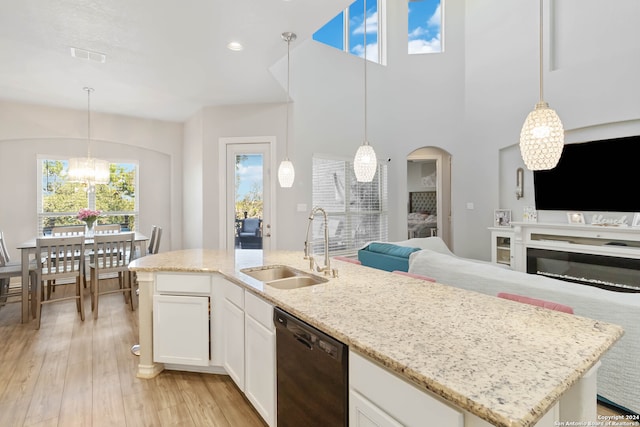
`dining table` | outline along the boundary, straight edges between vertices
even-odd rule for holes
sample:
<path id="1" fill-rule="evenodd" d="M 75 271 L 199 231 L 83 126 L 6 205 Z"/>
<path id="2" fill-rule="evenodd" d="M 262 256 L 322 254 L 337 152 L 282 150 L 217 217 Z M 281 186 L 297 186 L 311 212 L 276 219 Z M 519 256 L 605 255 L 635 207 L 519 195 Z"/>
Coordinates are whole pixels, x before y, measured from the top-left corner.
<path id="1" fill-rule="evenodd" d="M 22 323 L 27 323 L 30 321 L 29 314 L 29 277 L 30 261 L 31 255 L 36 255 L 37 243 L 37 238 L 35 237 L 24 242 L 16 247 L 21 250 L 22 277 L 21 281 L 22 291 Z M 134 241 L 135 246 L 139 249 L 138 253 L 142 256 L 146 256 L 146 242 L 150 239 L 145 235 L 135 231 Z M 85 244 L 87 247 L 93 245 L 93 238 L 86 237 L 85 240 Z M 52 237 L 46 235 L 42 237 Z"/>

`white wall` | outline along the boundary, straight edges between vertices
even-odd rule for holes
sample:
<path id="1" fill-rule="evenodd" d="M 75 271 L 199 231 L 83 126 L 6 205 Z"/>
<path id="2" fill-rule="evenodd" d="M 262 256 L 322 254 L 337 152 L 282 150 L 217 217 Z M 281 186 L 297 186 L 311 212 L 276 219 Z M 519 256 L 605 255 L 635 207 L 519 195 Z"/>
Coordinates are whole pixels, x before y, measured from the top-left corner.
<path id="1" fill-rule="evenodd" d="M 183 248 L 203 248 L 204 237 L 202 232 L 204 219 L 204 188 L 203 170 L 205 162 L 203 156 L 204 135 L 203 122 L 203 112 L 200 111 L 185 123 L 184 130 L 183 153 L 183 181 L 182 192 L 184 225 Z"/>
<path id="2" fill-rule="evenodd" d="M 640 135 L 640 86 L 637 81 L 640 64 L 640 30 L 630 17 L 640 15 L 640 3 L 633 0 L 617 0 L 606 4 L 593 0 L 562 0 L 544 4 L 550 16 L 545 16 L 545 60 L 544 89 L 545 99 L 558 113 L 565 127 L 565 144 L 635 135 Z M 528 75 L 519 85 L 527 90 L 527 94 L 514 90 L 502 91 L 499 98 L 495 97 L 482 101 L 493 106 L 498 98 L 505 109 L 500 114 L 518 128 L 508 132 L 499 126 L 500 134 L 495 136 L 501 143 L 499 147 L 499 196 L 494 207 L 511 209 L 514 221 L 521 220 L 524 206 L 535 206 L 532 173 L 525 168 L 518 149 L 519 128 L 537 100 L 537 6 L 532 4 L 527 10 L 511 11 L 513 18 L 521 21 L 533 34 L 527 37 L 525 33 L 518 36 L 523 50 L 528 52 L 526 58 L 519 58 L 508 65 L 504 60 L 500 65 L 511 68 L 513 75 Z M 481 9 L 491 10 L 483 17 L 480 12 L 474 22 L 492 22 L 496 19 L 509 19 L 507 14 L 494 16 L 504 1 L 492 0 Z M 566 222 L 566 212 L 543 211 L 538 213 L 538 222 Z M 524 198 L 516 201 L 515 194 L 516 170 L 519 166 L 524 168 Z M 474 109 L 477 120 L 491 120 L 490 111 Z M 468 60 L 468 72 L 477 71 Z M 604 213 L 618 218 L 623 213 Z M 499 78 L 486 75 L 490 82 Z M 479 67 L 481 58 L 476 58 Z M 522 99 L 531 99 L 528 103 Z"/>
<path id="3" fill-rule="evenodd" d="M 83 111 L 16 103 L 8 101 L 0 101 L 0 180 L 3 184 L 0 190 L 0 197 L 4 202 L 0 214 L 0 225 L 9 244 L 12 258 L 18 259 L 19 253 L 13 248 L 22 242 L 34 237 L 37 229 L 37 155 L 41 154 L 68 157 L 87 156 L 87 112 Z M 140 231 L 144 233 L 154 225 L 163 226 L 162 251 L 182 246 L 181 220 L 182 144 L 182 124 L 157 121 L 105 114 L 92 113 L 92 156 L 115 161 L 137 161 L 140 166 L 139 186 L 138 191 L 140 207 Z"/>

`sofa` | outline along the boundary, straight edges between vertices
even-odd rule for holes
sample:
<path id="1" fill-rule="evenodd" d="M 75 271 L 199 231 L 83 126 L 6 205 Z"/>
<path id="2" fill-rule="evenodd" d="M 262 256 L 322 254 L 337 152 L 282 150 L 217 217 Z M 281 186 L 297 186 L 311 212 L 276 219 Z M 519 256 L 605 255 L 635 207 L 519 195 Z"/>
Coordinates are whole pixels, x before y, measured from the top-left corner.
<path id="1" fill-rule="evenodd" d="M 501 265 L 458 257 L 449 250 L 438 236 L 397 242 L 393 244 L 421 249 L 410 254 L 408 272 L 432 277 L 439 283 L 495 296 L 502 292 L 550 301 L 571 307 L 576 315 L 582 316 L 619 325 L 625 329 L 625 335 L 602 357 L 602 364 L 598 372 L 598 394 L 601 400 L 636 413 L 640 413 L 640 322 L 638 318 L 640 314 L 640 293 L 621 293 L 512 270 Z"/>
<path id="2" fill-rule="evenodd" d="M 394 271 L 400 271 L 407 272 L 409 267 L 409 257 L 414 252 L 420 250 L 420 248 L 381 242 L 371 242 L 358 251 L 358 259 L 362 265 L 379 269 L 391 272 Z"/>

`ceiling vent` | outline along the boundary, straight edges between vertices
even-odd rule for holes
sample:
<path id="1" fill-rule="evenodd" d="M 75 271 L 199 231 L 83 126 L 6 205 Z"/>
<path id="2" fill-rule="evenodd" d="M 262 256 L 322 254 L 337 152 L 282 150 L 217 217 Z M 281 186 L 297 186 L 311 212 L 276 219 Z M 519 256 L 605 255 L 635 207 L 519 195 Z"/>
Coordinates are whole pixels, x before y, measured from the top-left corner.
<path id="1" fill-rule="evenodd" d="M 98 52 L 91 51 L 84 49 L 71 47 L 71 55 L 72 57 L 99 63 L 106 63 L 106 55 Z"/>

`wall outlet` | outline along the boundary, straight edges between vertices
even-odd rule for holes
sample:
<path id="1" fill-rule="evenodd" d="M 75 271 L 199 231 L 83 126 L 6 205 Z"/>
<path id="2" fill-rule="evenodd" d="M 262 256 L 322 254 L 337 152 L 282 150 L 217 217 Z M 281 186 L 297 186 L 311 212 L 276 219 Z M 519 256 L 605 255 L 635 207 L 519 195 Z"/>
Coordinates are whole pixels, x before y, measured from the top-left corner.
<path id="1" fill-rule="evenodd" d="M 474 203 L 472 202 L 467 202 L 466 205 L 466 209 L 469 210 L 473 210 L 474 208 Z"/>
<path id="2" fill-rule="evenodd" d="M 299 203 L 298 205 L 297 203 L 297 212 L 306 212 L 307 210 L 307 204 L 303 203 Z"/>

